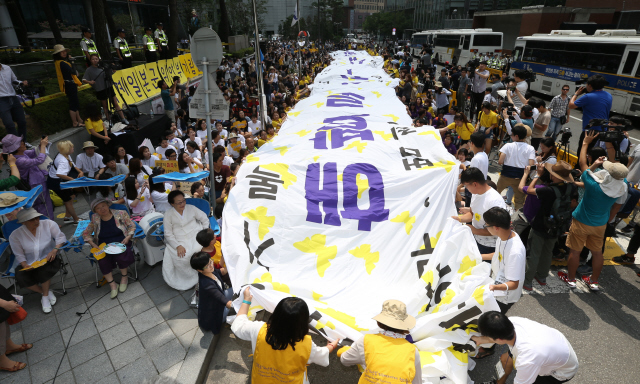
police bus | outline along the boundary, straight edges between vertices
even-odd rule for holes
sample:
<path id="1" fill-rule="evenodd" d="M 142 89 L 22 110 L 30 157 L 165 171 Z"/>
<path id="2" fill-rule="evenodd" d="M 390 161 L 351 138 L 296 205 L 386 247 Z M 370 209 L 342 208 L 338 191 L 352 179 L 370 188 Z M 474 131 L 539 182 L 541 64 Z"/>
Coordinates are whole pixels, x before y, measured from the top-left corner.
<path id="1" fill-rule="evenodd" d="M 503 36 L 502 32 L 494 32 L 489 28 L 480 28 L 476 29 L 462 29 L 440 30 L 426 31 L 415 33 L 412 37 L 412 54 L 417 57 L 422 49 L 422 44 L 427 44 L 433 47 L 433 57 L 436 58 L 436 62 L 442 64 L 448 61 L 450 64 L 465 64 L 476 54 L 497 53 L 501 53 Z"/>
<path id="2" fill-rule="evenodd" d="M 517 38 L 513 55 L 514 61 L 511 65 L 511 73 L 518 69 L 529 70 L 536 73 L 536 81 L 531 83 L 530 90 L 550 96 L 561 94 L 561 88 L 565 83 L 580 82 L 595 74 L 599 74 L 605 77 L 609 83 L 606 90 L 613 95 L 612 112 L 630 116 L 640 116 L 640 37 L 635 30 L 597 30 L 594 35 L 587 35 L 579 30 L 555 30 L 548 34 L 538 34 Z"/>

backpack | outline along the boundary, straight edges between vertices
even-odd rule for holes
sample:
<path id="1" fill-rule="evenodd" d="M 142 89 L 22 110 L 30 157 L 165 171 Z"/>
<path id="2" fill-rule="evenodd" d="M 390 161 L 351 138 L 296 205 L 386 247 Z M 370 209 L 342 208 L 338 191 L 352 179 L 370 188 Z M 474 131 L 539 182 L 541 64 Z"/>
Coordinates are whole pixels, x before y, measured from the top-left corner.
<path id="1" fill-rule="evenodd" d="M 574 192 L 575 185 L 571 184 L 567 184 L 567 187 L 563 195 L 557 186 L 550 186 L 554 192 L 556 197 L 554 201 L 549 215 L 544 217 L 543 221 L 549 236 L 557 237 L 568 231 L 572 218 L 571 197 L 573 190 Z"/>

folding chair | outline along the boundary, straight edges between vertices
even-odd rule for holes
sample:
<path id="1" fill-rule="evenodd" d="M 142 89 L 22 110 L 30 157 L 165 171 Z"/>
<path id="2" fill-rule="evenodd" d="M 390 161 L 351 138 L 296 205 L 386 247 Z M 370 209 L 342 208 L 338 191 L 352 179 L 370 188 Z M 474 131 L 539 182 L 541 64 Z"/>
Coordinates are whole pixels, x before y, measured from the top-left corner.
<path id="1" fill-rule="evenodd" d="M 209 219 L 210 223 L 210 228 L 213 229 L 216 235 L 220 235 L 220 229 L 215 217 L 212 216 L 209 202 L 207 200 L 198 198 L 187 198 L 185 203 L 194 206 L 198 208 L 206 214 Z"/>
<path id="2" fill-rule="evenodd" d="M 132 246 L 135 245 L 136 240 L 146 237 L 141 227 L 135 221 L 136 228 L 132 242 Z M 98 267 L 97 260 L 92 256 L 94 255 L 90 253 L 85 257 L 93 263 L 95 263 L 94 265 L 96 280 L 96 287 L 99 288 L 100 287 L 98 277 Z M 135 275 L 134 280 L 138 280 L 137 263 L 140 259 L 140 255 L 137 253 L 135 253 L 134 262 L 134 271 Z M 111 209 L 126 211 L 128 214 L 129 212 L 126 206 L 121 204 L 112 204 Z M 91 210 L 89 213 L 89 220 L 91 220 L 94 213 Z"/>
<path id="3" fill-rule="evenodd" d="M 9 259 L 7 268 L 0 277 L 13 280 L 14 290 L 17 295 L 17 286 L 15 278 L 15 268 L 18 266 L 15 261 L 15 256 L 10 249 L 10 245 L 8 240 L 11 234 L 22 225 L 17 222 L 17 220 L 13 220 L 5 223 L 2 227 L 2 231 L 7 240 L 0 245 L 0 251 L 4 247 L 2 254 L 1 260 L 6 260 L 7 256 L 4 255 L 7 254 Z M 61 263 L 60 272 L 62 287 L 62 291 L 56 290 L 51 288 L 52 291 L 59 294 L 66 295 L 67 293 L 65 286 L 64 277 L 68 272 L 66 268 L 66 263 L 59 249 L 56 256 L 61 258 Z M 48 219 L 45 215 L 40 218 Z"/>

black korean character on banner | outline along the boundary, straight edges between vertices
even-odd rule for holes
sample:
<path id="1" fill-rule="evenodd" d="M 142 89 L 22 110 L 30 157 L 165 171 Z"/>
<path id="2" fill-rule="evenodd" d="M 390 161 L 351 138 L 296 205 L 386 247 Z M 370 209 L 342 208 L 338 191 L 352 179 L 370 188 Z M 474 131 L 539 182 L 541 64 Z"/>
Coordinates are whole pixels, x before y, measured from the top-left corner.
<path id="1" fill-rule="evenodd" d="M 417 169 L 421 169 L 422 167 L 429 166 L 433 166 L 433 163 L 427 159 L 424 159 L 416 157 L 417 158 L 413 158 L 410 162 L 408 159 L 404 158 L 403 160 L 403 164 L 406 170 L 410 171 L 413 166 Z"/>
<path id="2" fill-rule="evenodd" d="M 481 315 L 482 313 L 481 309 L 476 306 L 474 306 L 458 314 L 454 317 L 446 321 L 439 323 L 439 326 L 445 329 L 448 329 L 454 327 L 452 330 L 460 328 L 465 330 L 469 327 L 473 327 L 477 326 L 477 317 Z M 464 305 L 464 303 L 461 304 Z"/>
<path id="3" fill-rule="evenodd" d="M 277 173 L 260 170 L 258 165 L 251 174 L 245 177 L 249 179 L 255 179 L 250 182 L 249 197 L 251 199 L 263 199 L 276 200 L 278 184 L 284 184 L 284 181 L 280 179 L 280 175 Z"/>
<path id="4" fill-rule="evenodd" d="M 260 262 L 259 258 L 264 250 L 275 244 L 274 238 L 269 239 L 260 244 L 256 250 L 255 254 L 251 251 L 250 244 L 249 222 L 244 220 L 244 241 L 249 252 L 250 259 L 250 263 L 253 264 L 254 258 L 255 257 L 257 264 L 264 267 L 269 271 L 269 267 L 265 266 Z"/>
<path id="5" fill-rule="evenodd" d="M 417 131 L 409 127 L 395 127 L 391 129 L 393 136 L 395 140 L 399 140 L 398 137 L 407 135 L 411 133 L 417 133 Z"/>
<path id="6" fill-rule="evenodd" d="M 421 153 L 419 149 L 408 148 L 400 147 L 400 152 L 402 157 L 421 157 Z"/>

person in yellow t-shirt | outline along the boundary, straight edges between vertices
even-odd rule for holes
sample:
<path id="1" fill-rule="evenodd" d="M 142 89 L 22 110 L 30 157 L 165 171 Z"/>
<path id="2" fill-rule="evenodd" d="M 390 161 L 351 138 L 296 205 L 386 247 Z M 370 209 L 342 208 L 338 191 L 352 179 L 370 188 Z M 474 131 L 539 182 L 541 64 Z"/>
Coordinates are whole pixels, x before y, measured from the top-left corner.
<path id="1" fill-rule="evenodd" d="M 239 339 L 251 341 L 253 356 L 253 364 L 251 372 L 251 383 L 268 383 L 285 382 L 277 379 L 281 377 L 286 378 L 286 382 L 293 383 L 308 383 L 307 370 L 307 365 L 312 363 L 327 367 L 329 363 L 329 354 L 337 347 L 338 341 L 329 342 L 323 347 L 318 346 L 313 342 L 309 334 L 309 309 L 305 301 L 296 297 L 288 297 L 281 300 L 275 308 L 268 322 L 250 321 L 247 316 L 253 297 L 250 290 L 256 288 L 246 287 L 243 292 L 243 300 L 235 320 L 232 325 L 231 330 Z"/>
<path id="2" fill-rule="evenodd" d="M 480 131 L 485 134 L 485 146 L 484 150 L 487 155 L 490 153 L 493 139 L 494 137 L 494 128 L 498 127 L 498 117 L 497 113 L 493 112 L 491 104 L 488 102 L 483 102 L 481 106 L 481 110 L 478 121 L 476 125 L 475 129 Z"/>
<path id="3" fill-rule="evenodd" d="M 107 133 L 104 129 L 104 125 L 100 108 L 97 103 L 92 103 L 88 105 L 86 113 L 87 113 L 88 117 L 85 122 L 85 126 L 88 133 L 97 139 L 94 139 L 95 143 L 98 148 L 98 153 L 104 154 L 104 151 L 108 146 L 111 139 Z"/>
<path id="4" fill-rule="evenodd" d="M 466 115 L 463 113 L 456 113 L 454 117 L 454 122 L 448 125 L 447 127 L 439 129 L 440 133 L 443 134 L 450 130 L 455 130 L 460 137 L 461 141 L 460 148 L 469 148 L 468 142 L 470 139 L 471 134 L 475 131 L 474 126 L 467 119 Z"/>
<path id="5" fill-rule="evenodd" d="M 273 126 L 271 125 L 267 125 L 266 132 L 267 137 L 267 141 L 271 141 L 277 135 Z"/>
<path id="6" fill-rule="evenodd" d="M 415 318 L 407 313 L 405 304 L 397 300 L 387 300 L 383 303 L 381 313 L 374 317 L 380 330 L 378 334 L 367 334 L 356 341 L 349 347 L 341 347 L 338 353 L 341 363 L 346 366 L 360 365 L 366 367 L 359 381 L 360 384 L 367 383 L 378 383 L 380 377 L 397 378 L 388 382 L 422 384 L 422 376 L 420 354 L 417 348 L 410 342 L 406 338 L 416 323 Z"/>

